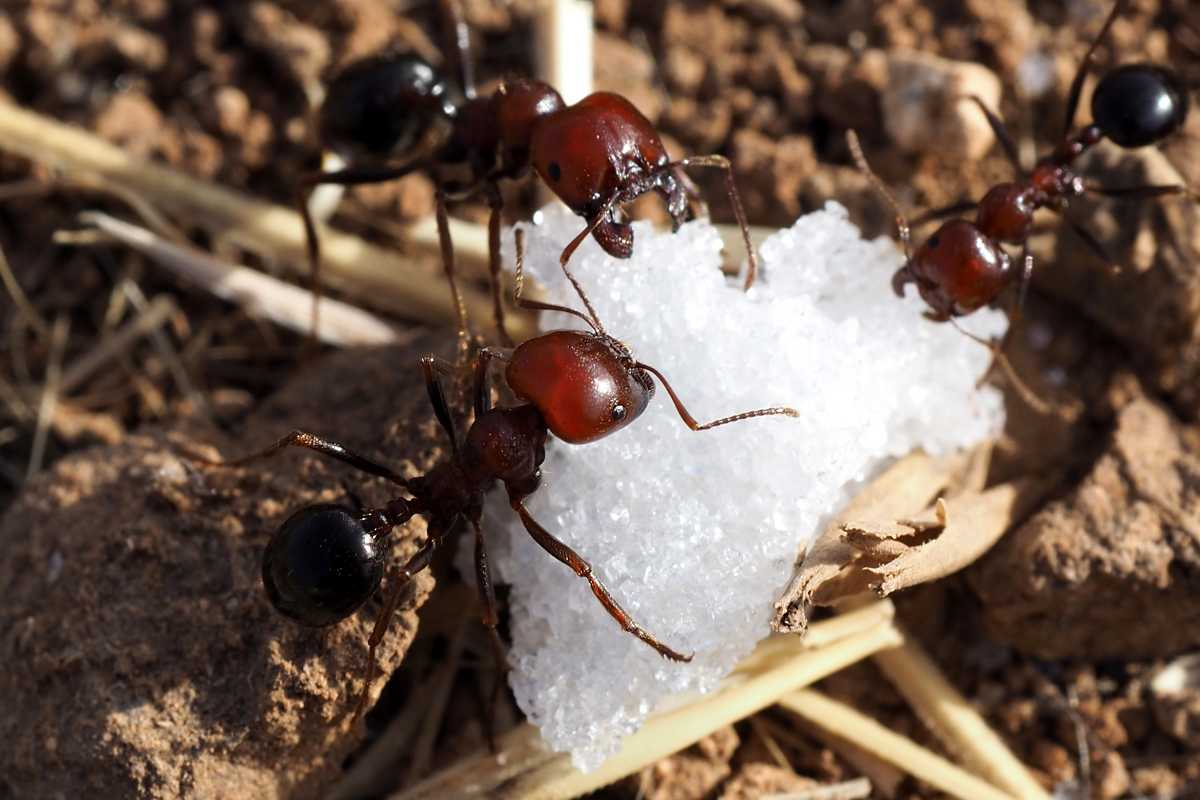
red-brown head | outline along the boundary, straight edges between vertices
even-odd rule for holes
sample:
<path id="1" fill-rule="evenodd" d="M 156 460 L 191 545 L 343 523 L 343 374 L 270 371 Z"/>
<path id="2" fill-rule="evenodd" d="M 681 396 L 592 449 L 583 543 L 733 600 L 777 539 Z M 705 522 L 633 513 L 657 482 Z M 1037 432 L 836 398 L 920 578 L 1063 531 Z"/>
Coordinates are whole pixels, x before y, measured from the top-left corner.
<path id="1" fill-rule="evenodd" d="M 590 221 L 601 213 L 606 203 L 617 194 L 619 203 L 627 202 L 652 189 L 664 190 L 663 182 L 674 179 L 664 167 L 670 162 L 665 146 L 654 127 L 628 100 L 614 93 L 598 92 L 563 110 L 540 120 L 535 127 L 532 139 L 533 166 L 543 181 L 571 210 Z M 611 219 L 611 215 L 595 229 L 594 235 L 605 251 L 616 257 L 627 258 L 632 254 L 633 238 L 630 226 Z"/>
<path id="2" fill-rule="evenodd" d="M 943 317 L 965 315 L 991 302 L 1014 277 L 1010 258 L 1001 247 L 992 241 L 974 224 L 964 219 L 947 221 L 914 253 L 911 263 L 905 267 L 917 284 L 920 293 L 934 312 Z"/>
<path id="3" fill-rule="evenodd" d="M 517 396 L 531 403 L 539 410 L 551 432 L 560 439 L 573 444 L 581 444 L 597 440 L 620 430 L 643 413 L 653 395 L 655 385 L 649 374 L 638 366 L 623 345 L 606 335 L 581 331 L 555 331 L 524 342 L 513 352 L 506 371 L 507 383 Z"/>

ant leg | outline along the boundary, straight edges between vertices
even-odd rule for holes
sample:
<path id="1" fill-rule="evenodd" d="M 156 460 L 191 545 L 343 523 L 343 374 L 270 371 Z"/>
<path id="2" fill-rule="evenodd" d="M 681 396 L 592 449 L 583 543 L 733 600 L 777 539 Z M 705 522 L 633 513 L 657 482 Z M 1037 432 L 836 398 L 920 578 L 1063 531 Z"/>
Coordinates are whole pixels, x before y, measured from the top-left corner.
<path id="1" fill-rule="evenodd" d="M 959 333 L 987 348 L 992 354 L 994 360 L 976 382 L 977 388 L 986 382 L 997 366 L 1002 371 L 1019 397 L 1036 412 L 1043 415 L 1051 414 L 1056 410 L 1054 406 L 1041 398 L 1025 383 L 1003 351 L 1003 345 L 1008 341 L 1008 332 L 1002 340 L 986 340 L 964 329 L 952 318 L 947 319 Z M 1027 256 L 1027 263 L 1032 265 L 1032 258 Z"/>
<path id="2" fill-rule="evenodd" d="M 471 55 L 470 32 L 459 0 L 441 0 L 440 5 L 443 17 L 444 33 L 447 46 L 444 50 L 449 53 L 458 74 L 459 87 L 467 100 L 476 98 L 476 90 L 474 76 L 474 64 Z"/>
<path id="3" fill-rule="evenodd" d="M 510 504 L 535 542 L 555 558 L 570 568 L 579 576 L 587 580 L 593 593 L 605 609 L 624 629 L 655 649 L 665 658 L 676 661 L 688 662 L 692 660 L 692 655 L 684 655 L 660 642 L 636 623 L 611 595 L 603 584 L 594 576 L 591 565 L 572 549 L 552 535 L 531 516 L 519 497 L 510 497 Z"/>
<path id="4" fill-rule="evenodd" d="M 501 214 L 503 203 L 496 183 L 488 183 L 485 193 L 490 210 L 488 228 L 489 268 L 493 296 L 495 321 L 500 340 L 503 345 L 511 347 L 514 342 L 507 332 L 505 324 L 505 315 L 501 297 L 502 291 L 501 268 Z"/>
<path id="5" fill-rule="evenodd" d="M 680 417 L 689 428 L 694 431 L 702 431 L 735 422 L 764 416 L 779 415 L 791 417 L 800 417 L 799 411 L 789 407 L 770 407 L 743 412 L 701 424 L 689 413 L 672 387 L 660 371 L 650 365 L 640 362 L 636 362 L 636 366 L 653 374 L 665 388 L 671 398 Z"/>
<path id="6" fill-rule="evenodd" d="M 514 232 L 516 252 L 516 260 L 514 286 L 514 302 L 518 307 L 541 311 L 555 311 L 575 316 L 583 320 L 598 333 L 603 333 L 603 329 L 592 311 L 593 318 L 588 317 L 576 310 L 568 307 L 525 298 L 523 294 L 524 288 L 524 241 L 525 231 L 518 227 Z M 590 305 L 580 285 L 574 281 L 573 276 L 566 269 L 565 264 L 562 269 L 591 310 Z"/>
<path id="7" fill-rule="evenodd" d="M 976 104 L 985 116 L 994 134 L 1004 150 L 1010 162 L 1013 166 L 1018 176 L 1024 175 L 1024 170 L 1021 164 L 1017 147 L 1004 123 L 984 102 L 979 96 L 973 94 L 968 97 Z"/>
<path id="8" fill-rule="evenodd" d="M 406 588 L 412 577 L 429 566 L 440 539 L 430 536 L 422 546 L 396 574 L 393 580 L 395 584 L 390 593 L 368 639 L 368 659 L 366 675 L 363 688 L 353 713 L 351 726 L 355 725 L 365 709 L 367 700 L 376 671 L 376 649 L 383 639 Z"/>
<path id="9" fill-rule="evenodd" d="M 757 272 L 757 253 L 751 241 L 747 218 L 737 190 L 732 164 L 726 157 L 718 155 L 688 157 L 667 165 L 668 168 L 677 167 L 684 168 L 694 166 L 720 169 L 724 171 L 727 193 L 733 207 L 736 219 L 740 228 L 747 254 L 747 273 L 743 288 L 746 292 L 753 286 Z"/>
<path id="10" fill-rule="evenodd" d="M 1070 87 L 1062 132 L 1064 140 L 1069 135 L 1078 107 L 1084 82 L 1096 50 L 1101 43 L 1107 36 L 1115 20 L 1124 9 L 1127 4 L 1127 0 L 1117 0 L 1099 32 L 1086 53 L 1077 70 Z"/>
<path id="11" fill-rule="evenodd" d="M 420 362 L 425 378 L 428 395 L 436 417 L 449 438 L 454 459 L 458 460 L 458 445 L 456 428 L 442 384 L 436 373 L 437 369 L 446 370 L 449 366 L 432 354 L 421 357 Z"/>
<path id="12" fill-rule="evenodd" d="M 500 696 L 503 679 L 509 669 L 502 642 L 497 631 L 499 621 L 494 590 L 491 579 L 490 564 L 481 528 L 478 521 L 472 520 L 475 532 L 475 566 L 478 591 L 482 609 L 481 618 L 488 635 L 496 672 L 489 698 L 486 717 L 488 739 L 490 748 L 495 751 L 495 709 Z"/>
<path id="13" fill-rule="evenodd" d="M 344 169 L 311 173 L 301 176 L 297 188 L 295 202 L 304 227 L 306 250 L 309 268 L 310 290 L 313 298 L 311 316 L 310 340 L 316 340 L 318 329 L 319 305 L 323 293 L 320 278 L 320 245 L 317 230 L 309 208 L 309 201 L 313 188 L 319 185 L 330 184 L 348 186 L 384 182 L 405 176 L 424 165 L 418 162 L 394 167 L 382 166 Z"/>
<path id="14" fill-rule="evenodd" d="M 912 259 L 911 228 L 898 202 L 892 193 L 870 167 L 863 152 L 858 136 L 854 130 L 850 129 L 846 133 L 846 140 L 853 159 L 859 169 L 868 179 L 893 210 L 898 234 L 902 244 L 905 257 L 905 270 Z M 892 285 L 895 289 L 895 279 Z"/>
<path id="15" fill-rule="evenodd" d="M 339 443 L 324 439 L 314 434 L 299 430 L 295 430 L 265 449 L 237 459 L 217 461 L 195 456 L 188 456 L 194 460 L 216 466 L 237 467 L 271 456 L 288 447 L 298 447 L 312 450 L 340 461 L 368 474 L 384 478 L 404 488 L 408 488 L 408 481 L 387 467 L 349 450 Z"/>
<path id="16" fill-rule="evenodd" d="M 482 347 L 477 356 L 475 372 L 474 389 L 474 410 L 476 420 L 491 409 L 491 395 L 489 369 L 493 359 L 504 361 L 509 361 L 509 354 L 496 348 Z"/>
<path id="17" fill-rule="evenodd" d="M 1012 330 L 1019 321 L 1023 312 L 1031 280 L 1034 264 L 1034 256 L 1029 252 L 1028 243 L 1023 247 L 1022 270 L 1019 279 L 1017 295 L 1009 314 L 1009 324 L 1004 341 L 1011 335 Z"/>
<path id="18" fill-rule="evenodd" d="M 453 245 L 450 234 L 445 193 L 439 188 L 436 194 L 436 221 L 444 271 L 449 285 L 455 312 L 458 331 L 458 362 L 462 363 L 469 348 L 469 338 L 467 328 L 465 305 L 459 290 L 455 275 L 455 266 Z"/>
<path id="19" fill-rule="evenodd" d="M 1076 219 L 1065 212 L 1063 216 L 1071 229 L 1094 255 L 1107 264 L 1110 272 L 1115 273 L 1120 272 L 1120 268 L 1105 246 L 1081 223 Z"/>
<path id="20" fill-rule="evenodd" d="M 1115 187 L 1087 186 L 1086 191 L 1090 194 L 1123 199 L 1149 199 L 1175 195 L 1186 195 L 1193 200 L 1200 200 L 1195 191 L 1184 185 L 1173 184 L 1175 185 L 1144 185 L 1128 187 Z"/>
<path id="21" fill-rule="evenodd" d="M 568 263 L 573 254 L 587 237 L 592 234 L 611 213 L 620 200 L 620 191 L 615 191 L 605 202 L 598 212 L 588 222 L 587 226 L 565 247 L 560 256 L 560 262 L 563 267 Z"/>

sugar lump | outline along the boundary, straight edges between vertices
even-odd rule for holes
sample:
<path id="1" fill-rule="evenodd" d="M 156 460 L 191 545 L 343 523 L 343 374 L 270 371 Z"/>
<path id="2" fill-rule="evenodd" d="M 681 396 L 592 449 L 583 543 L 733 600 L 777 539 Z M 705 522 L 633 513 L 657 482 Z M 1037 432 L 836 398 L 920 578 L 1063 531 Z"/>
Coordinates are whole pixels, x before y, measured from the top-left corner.
<path id="1" fill-rule="evenodd" d="M 990 352 L 952 328 L 922 319 L 923 304 L 912 291 L 903 301 L 893 295 L 889 279 L 902 260 L 891 240 L 864 241 L 840 204 L 830 203 L 762 244 L 760 280 L 749 294 L 721 271 L 721 239 L 708 221 L 692 221 L 673 234 L 635 223 L 635 254 L 629 261 L 610 258 L 589 238 L 570 262 L 609 332 L 666 375 L 696 419 L 706 420 L 761 406 L 792 405 L 801 417 L 765 417 L 697 433 L 684 426 L 661 386 L 643 417 L 613 436 L 581 447 L 554 441 L 548 446 L 542 486 L 527 502 L 534 517 L 583 556 L 637 621 L 671 647 L 696 654 L 691 664 L 670 663 L 619 627 L 594 599 L 586 583 L 535 545 L 500 497 L 490 497 L 486 535 L 497 573 L 512 589 L 511 683 L 517 702 L 553 749 L 570 752 L 579 769 L 594 769 L 669 696 L 710 690 L 768 632 L 773 602 L 791 575 L 794 558 L 862 482 L 891 460 L 919 447 L 934 453 L 967 446 L 998 431 L 1004 419 L 998 392 L 974 385 L 989 363 Z M 527 229 L 527 270 L 555 303 L 581 307 L 556 263 L 563 246 L 581 229 L 581 220 L 561 207 L 547 207 Z M 964 326 L 981 337 L 1000 335 L 1006 323 L 1000 312 L 983 310 L 964 320 Z M 582 326 L 578 319 L 554 313 L 541 318 L 542 329 Z M 506 264 L 513 264 L 512 236 L 505 236 Z"/>

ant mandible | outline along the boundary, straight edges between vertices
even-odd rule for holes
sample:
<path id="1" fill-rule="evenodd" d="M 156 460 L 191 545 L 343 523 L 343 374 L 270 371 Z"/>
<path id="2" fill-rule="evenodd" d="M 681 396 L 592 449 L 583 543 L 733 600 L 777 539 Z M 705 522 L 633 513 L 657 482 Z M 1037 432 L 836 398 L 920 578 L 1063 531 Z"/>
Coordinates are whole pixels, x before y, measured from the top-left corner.
<path id="1" fill-rule="evenodd" d="M 894 210 L 906 260 L 891 282 L 897 295 L 903 297 L 905 285 L 913 282 L 929 308 L 924 314 L 933 321 L 947 322 L 991 303 L 1010 283 L 1019 278 L 1018 290 L 1010 317 L 1010 332 L 1023 304 L 1034 262 L 1027 245 L 1035 211 L 1044 207 L 1062 213 L 1070 226 L 1105 262 L 1112 263 L 1100 241 L 1066 213 L 1070 200 L 1084 193 L 1114 197 L 1155 197 L 1193 193 L 1183 185 L 1154 185 L 1114 188 L 1088 184 L 1071 167 L 1082 154 L 1105 138 L 1124 148 L 1140 147 L 1161 141 L 1181 128 L 1188 111 L 1188 95 L 1175 73 L 1153 64 L 1127 64 L 1111 70 L 1102 77 L 1091 98 L 1092 123 L 1070 134 L 1084 82 L 1095 52 L 1128 2 L 1118 0 L 1089 48 L 1071 83 L 1061 143 L 1028 173 L 1022 169 L 1016 146 L 1001 120 L 977 97 L 971 96 L 986 118 L 1021 179 L 996 185 L 977 202 L 958 203 L 923 214 L 914 224 L 932 221 L 976 209 L 976 220 L 955 219 L 945 222 L 916 251 L 912 250 L 910 226 L 893 195 L 869 167 L 855 132 L 847 131 L 848 145 L 856 163 Z M 1004 244 L 1022 246 L 1022 268 L 1016 270 Z"/>
<path id="2" fill-rule="evenodd" d="M 412 55 L 385 53 L 350 64 L 333 80 L 319 114 L 319 132 L 324 148 L 351 162 L 363 161 L 370 165 L 320 172 L 301 177 L 298 206 L 304 222 L 315 309 L 319 292 L 319 242 L 307 200 L 313 187 L 323 184 L 354 185 L 385 182 L 428 167 L 435 171 L 437 225 L 444 269 L 452 288 L 456 284 L 446 202 L 482 193 L 489 204 L 489 260 L 496 324 L 503 342 L 512 345 L 505 327 L 499 280 L 500 262 L 501 180 L 525 178 L 531 167 L 567 206 L 587 221 L 584 230 L 564 248 L 560 258 L 564 267 L 583 240 L 591 234 L 607 253 L 620 259 L 632 256 L 633 228 L 619 218 L 620 207 L 653 190 L 664 198 L 675 229 L 685 222 L 696 191 L 682 169 L 692 166 L 724 169 L 727 189 L 746 246 L 748 265 L 744 288 L 751 288 L 757 273 L 757 259 L 729 160 L 719 155 L 698 156 L 672 161 L 655 127 L 624 96 L 599 91 L 568 107 L 554 88 L 541 81 L 524 78 L 506 79 L 491 95 L 477 96 L 470 64 L 469 35 L 456 0 L 441 0 L 450 40 L 448 48 L 458 65 L 458 99 L 446 79 L 424 60 Z M 465 309 L 460 301 L 455 308 L 461 347 L 467 338 Z M 431 155 L 421 157 L 422 146 L 441 129 L 441 140 Z M 465 178 L 456 181 L 447 175 L 454 170 L 465 170 Z M 383 163 L 388 158 L 404 159 L 399 165 Z"/>
<path id="3" fill-rule="evenodd" d="M 237 460 L 206 463 L 237 467 L 292 447 L 308 448 L 395 484 L 407 492 L 378 508 L 357 511 L 341 505 L 314 504 L 294 512 L 271 538 L 262 557 L 263 582 L 270 602 L 280 613 L 304 625 L 318 627 L 336 623 L 358 610 L 380 587 L 384 569 L 383 536 L 418 514 L 428 518 L 426 543 L 392 576 L 392 589 L 369 637 L 367 678 L 354 715 L 361 715 L 375 670 L 375 650 L 385 634 L 408 579 L 430 565 L 435 550 L 463 518 L 475 533 L 475 566 L 484 626 L 488 627 L 499 671 L 504 669 L 503 651 L 496 630 L 498 618 L 481 524 L 484 495 L 497 481 L 504 485 L 512 509 L 535 542 L 586 581 L 597 600 L 622 628 L 670 660 L 686 662 L 692 658 L 660 641 L 633 620 L 594 573 L 590 563 L 533 519 L 524 502 L 539 486 L 547 436 L 551 433 L 568 443 L 586 443 L 608 436 L 629 425 L 645 411 L 659 381 L 664 386 L 684 424 L 696 432 L 751 418 L 773 415 L 799 416 L 793 408 L 772 407 L 743 412 L 704 423 L 697 423 L 659 369 L 636 360 L 625 345 L 605 332 L 580 286 L 576 286 L 589 312 L 523 298 L 524 231 L 516 231 L 515 303 L 521 308 L 569 313 L 583 320 L 592 330 L 557 330 L 530 339 L 510 351 L 482 347 L 474 363 L 473 422 L 460 439 L 439 373 L 454 374 L 456 367 L 432 355 L 421 358 L 428 394 L 437 420 L 449 438 L 451 457 L 417 478 L 407 478 L 335 442 L 305 431 L 295 431 L 263 450 Z M 489 382 L 492 361 L 506 362 L 505 381 L 521 403 L 511 407 L 493 407 Z"/>

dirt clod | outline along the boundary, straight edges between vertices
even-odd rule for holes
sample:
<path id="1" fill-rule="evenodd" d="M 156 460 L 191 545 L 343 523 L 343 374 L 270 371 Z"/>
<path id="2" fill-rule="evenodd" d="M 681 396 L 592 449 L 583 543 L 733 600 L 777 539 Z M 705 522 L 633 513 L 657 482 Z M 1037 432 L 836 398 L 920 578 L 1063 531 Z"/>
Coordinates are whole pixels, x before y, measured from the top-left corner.
<path id="1" fill-rule="evenodd" d="M 1195 478 L 1200 472 L 1200 453 L 1186 441 L 1184 428 L 1162 405 L 1141 398 L 1120 411 L 1109 445 L 1080 484 L 1062 498 L 1051 503 L 1000 542 L 979 564 L 969 570 L 970 583 L 981 599 L 990 634 L 1020 650 L 1044 658 L 1146 658 L 1177 653 L 1200 644 L 1200 632 L 1192 622 L 1200 612 L 1200 531 L 1194 521 L 1200 499 Z"/>
<path id="2" fill-rule="evenodd" d="M 32 481 L 0 523 L 0 539 L 8 543 L 0 569 L 0 615 L 5 663 L 0 692 L 9 704 L 0 726 L 6 746 L 0 758 L 0 772 L 27 796 L 105 796 L 250 798 L 317 795 L 361 736 L 348 715 L 362 687 L 366 645 L 380 598 L 346 621 L 326 629 L 305 629 L 278 616 L 267 603 L 259 581 L 263 543 L 291 509 L 312 502 L 346 502 L 342 479 L 369 504 L 381 502 L 395 490 L 311 454 L 294 451 L 240 469 L 199 466 L 178 455 L 187 452 L 236 454 L 269 443 L 293 427 L 320 431 L 403 468 L 403 457 L 421 459 L 419 469 L 437 452 L 426 435 L 427 402 L 419 370 L 395 367 L 416 362 L 414 351 L 343 352 L 306 371 L 250 419 L 235 441 L 194 424 L 133 435 L 116 446 L 82 450 Z M 414 608 L 428 594 L 433 580 L 422 574 L 378 652 L 382 677 L 396 668 L 415 632 Z M 423 532 L 416 521 L 393 534 L 393 563 L 412 553 Z"/>

